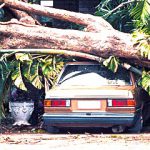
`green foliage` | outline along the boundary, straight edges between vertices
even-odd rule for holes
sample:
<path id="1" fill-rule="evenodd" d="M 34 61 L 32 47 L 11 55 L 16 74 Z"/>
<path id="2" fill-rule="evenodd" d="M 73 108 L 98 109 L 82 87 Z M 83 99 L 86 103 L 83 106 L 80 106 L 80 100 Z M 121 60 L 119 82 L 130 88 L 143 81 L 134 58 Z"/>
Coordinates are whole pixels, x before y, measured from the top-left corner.
<path id="1" fill-rule="evenodd" d="M 115 73 L 115 71 L 116 73 L 118 68 L 119 62 L 119 61 L 116 57 L 112 56 L 111 56 L 103 62 L 103 65 L 107 67 L 109 69 Z"/>
<path id="2" fill-rule="evenodd" d="M 12 74 L 12 79 L 14 82 L 15 86 L 23 90 L 27 91 L 27 89 L 25 85 L 24 80 L 27 79 L 28 81 L 29 82 L 34 86 L 39 89 L 40 89 L 44 86 L 43 85 L 41 82 L 41 78 L 39 74 L 39 63 L 36 61 L 33 62 L 32 57 L 30 54 L 21 53 L 17 53 L 16 55 L 15 53 L 15 57 L 18 63 L 16 63 L 15 68 Z"/>
<path id="3" fill-rule="evenodd" d="M 137 0 L 136 6 L 132 9 L 131 14 L 132 18 L 133 17 L 136 27 L 141 29 L 146 28 L 150 28 L 149 26 L 150 24 L 150 1 L 148 0 L 139 0 L 138 2 Z M 150 29 L 149 32 L 150 34 Z"/>
<path id="4" fill-rule="evenodd" d="M 40 70 L 39 66 L 40 68 L 39 63 L 40 62 L 37 61 L 33 62 L 30 66 L 29 64 L 30 68 L 29 70 L 31 70 L 27 72 L 30 73 L 26 76 L 29 81 L 30 81 L 32 85 L 38 89 L 41 89 L 43 86 L 42 81 L 42 77 L 39 72 L 39 68 Z"/>
<path id="5" fill-rule="evenodd" d="M 27 91 L 27 88 L 25 86 L 22 75 L 21 70 L 21 64 L 18 60 L 15 64 L 14 70 L 13 70 L 11 78 L 13 79 L 11 80 L 15 82 L 14 83 L 16 86 L 17 87 L 23 90 Z"/>
<path id="6" fill-rule="evenodd" d="M 7 98 L 9 90 L 9 86 L 11 83 L 10 79 L 9 81 L 10 77 L 9 78 L 10 74 L 9 66 L 10 66 L 6 61 L 5 63 L 4 57 L 1 56 L 0 59 L 0 121 L 3 116 L 4 118 L 4 109 L 3 104 L 6 103 L 6 102 L 8 98 L 8 96 Z"/>
<path id="7" fill-rule="evenodd" d="M 64 64 L 63 59 L 60 57 L 58 58 L 52 55 L 45 56 L 45 55 L 32 55 L 24 53 L 16 53 L 15 56 L 12 52 L 12 54 L 4 54 L 0 55 L 0 103 L 0 121 L 3 115 L 4 117 L 4 110 L 3 103 L 4 105 L 6 99 L 8 99 L 8 93 L 10 89 L 10 85 L 14 85 L 22 90 L 23 90 L 27 91 L 26 82 L 28 82 L 38 89 L 40 89 L 45 86 L 43 84 L 43 79 L 50 81 L 50 85 L 52 86 L 52 84 L 56 81 L 57 77 L 61 70 Z M 6 58 L 10 56 L 10 60 Z"/>
<path id="8" fill-rule="evenodd" d="M 97 10 L 95 14 L 95 15 L 100 16 L 107 20 L 115 29 L 126 32 L 131 32 L 133 28 L 132 17 L 130 16 L 130 12 L 134 7 L 134 2 L 132 3 L 130 3 L 126 0 L 114 0 L 116 1 L 108 0 L 101 0 L 99 6 L 98 4 Z"/>
<path id="9" fill-rule="evenodd" d="M 57 78 L 57 77 L 59 74 L 61 70 L 64 65 L 64 64 L 63 60 L 59 59 L 54 56 L 53 58 L 46 59 L 42 59 L 40 63 L 42 70 L 43 74 L 46 78 L 46 79 L 50 81 L 51 85 L 53 85 Z"/>
<path id="10" fill-rule="evenodd" d="M 134 32 L 133 33 L 133 39 L 135 46 L 136 44 L 138 48 L 142 57 L 147 58 L 150 60 L 150 1 L 148 0 L 141 0 L 139 1 L 138 1 L 136 5 L 132 11 L 131 12 L 131 16 L 132 16 L 134 20 L 135 26 L 138 29 Z"/>
<path id="11" fill-rule="evenodd" d="M 18 53 L 16 54 L 15 55 L 15 63 L 14 68 L 12 71 L 12 79 L 14 82 L 15 86 L 23 90 L 27 90 L 25 83 L 25 79 L 28 83 L 29 82 L 35 87 L 40 90 L 43 86 L 44 88 L 43 82 L 43 78 L 49 81 L 52 86 L 56 80 L 58 75 L 62 68 L 64 64 L 62 59 L 61 58 L 57 58 L 54 56 L 50 56 L 40 55 L 32 56 L 29 54 L 22 53 Z M 44 58 L 41 58 L 42 57 Z"/>
<path id="12" fill-rule="evenodd" d="M 142 77 L 138 84 L 149 93 L 150 96 L 150 70 L 149 72 L 145 72 L 145 70 L 142 74 Z"/>
<path id="13" fill-rule="evenodd" d="M 134 43 L 140 51 L 141 56 L 145 58 L 148 58 L 150 61 L 150 35 L 145 34 L 142 30 L 140 30 L 142 31 L 138 30 L 134 32 L 133 32 L 132 36 L 133 34 L 133 41 Z"/>
<path id="14" fill-rule="evenodd" d="M 134 43 L 139 50 L 142 57 L 146 58 L 150 60 L 150 1 L 148 0 L 141 0 L 137 1 L 136 5 L 132 11 L 131 12 L 131 16 L 132 16 L 134 20 L 134 24 L 136 28 L 136 32 L 135 30 L 132 35 L 133 35 L 133 39 Z M 149 93 L 150 96 L 150 72 L 145 72 L 145 70 L 142 74 L 142 77 L 140 81 L 139 80 L 139 85 Z"/>
<path id="15" fill-rule="evenodd" d="M 30 54 L 24 53 L 17 53 L 15 54 L 16 60 L 19 60 L 21 62 L 27 61 L 28 62 L 32 61 L 32 56 Z"/>

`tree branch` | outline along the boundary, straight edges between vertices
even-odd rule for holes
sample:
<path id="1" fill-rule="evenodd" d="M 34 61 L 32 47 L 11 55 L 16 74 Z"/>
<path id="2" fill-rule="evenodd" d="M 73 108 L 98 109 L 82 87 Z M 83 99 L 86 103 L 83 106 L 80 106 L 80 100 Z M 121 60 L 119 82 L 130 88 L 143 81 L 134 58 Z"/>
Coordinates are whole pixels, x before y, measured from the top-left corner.
<path id="1" fill-rule="evenodd" d="M 74 52 L 69 50 L 57 49 L 1 49 L 0 51 L 1 55 L 3 52 L 4 54 L 7 53 L 24 53 L 39 54 L 50 54 L 57 55 L 57 54 L 61 55 L 70 56 L 79 57 L 92 60 L 97 61 L 100 63 L 101 63 L 106 59 L 104 59 L 100 57 L 84 53 L 80 52 Z"/>
<path id="2" fill-rule="evenodd" d="M 65 10 L 47 7 L 44 7 L 40 5 L 34 4 L 30 4 L 26 3 L 16 0 L 2 0 L 5 2 L 6 6 L 17 9 L 28 12 L 28 13 L 37 14 L 43 16 L 51 17 L 54 18 L 62 20 L 71 22 L 85 26 L 90 26 L 89 30 L 87 31 L 93 31 L 97 29 L 98 29 L 97 26 L 99 26 L 99 31 L 102 28 L 100 27 L 104 27 L 109 30 L 113 29 L 113 27 L 106 21 L 103 18 L 95 16 L 89 14 L 85 14 L 73 12 Z M 96 25 L 96 28 L 95 26 Z"/>
<path id="3" fill-rule="evenodd" d="M 126 2 L 124 2 L 120 4 L 116 7 L 107 13 L 108 14 L 103 15 L 103 17 L 110 15 L 119 9 L 123 7 L 128 4 L 135 2 L 135 0 L 129 0 Z"/>
<path id="4" fill-rule="evenodd" d="M 41 25 L 38 20 L 34 18 L 34 17 L 30 15 L 26 12 L 11 8 L 9 8 L 12 12 L 17 18 L 20 22 L 23 22 L 29 24 L 34 24 L 32 25 L 36 24 Z M 25 0 L 21 0 L 26 3 L 29 1 Z"/>
<path id="5" fill-rule="evenodd" d="M 7 55 L 5 57 L 9 56 L 8 57 L 12 56 L 12 54 L 19 53 L 24 53 L 39 54 L 47 54 L 58 55 L 56 54 L 67 56 L 79 57 L 81 58 L 88 59 L 96 61 L 100 63 L 102 63 L 106 60 L 104 58 L 88 54 L 80 52 L 73 52 L 69 50 L 51 49 L 1 49 L 0 52 L 5 54 L 6 53 Z M 125 63 L 121 63 L 120 65 L 124 68 L 133 72 L 139 75 L 142 75 L 142 71 L 141 71 L 138 69 L 134 67 L 129 64 Z M 9 54 L 7 53 L 11 53 L 11 55 Z"/>
<path id="6" fill-rule="evenodd" d="M 27 27 L 37 27 L 37 25 L 30 23 L 32 24 L 28 24 L 23 22 L 18 21 L 18 20 L 13 18 L 13 19 L 10 20 L 12 21 L 4 22 L 0 22 L 0 25 L 7 25 L 16 24 L 21 25 Z"/>

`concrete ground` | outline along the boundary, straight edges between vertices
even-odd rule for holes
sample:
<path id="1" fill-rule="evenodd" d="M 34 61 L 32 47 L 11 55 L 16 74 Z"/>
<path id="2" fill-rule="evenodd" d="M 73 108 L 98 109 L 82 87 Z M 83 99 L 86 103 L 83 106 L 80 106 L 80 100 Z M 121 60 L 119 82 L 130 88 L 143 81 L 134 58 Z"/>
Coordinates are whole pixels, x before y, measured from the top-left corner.
<path id="1" fill-rule="evenodd" d="M 111 150 L 109 149 L 122 150 L 132 149 L 140 150 L 144 149 L 146 150 L 150 150 L 150 135 L 149 133 L 137 134 L 93 134 L 86 133 L 82 134 L 0 134 L 0 150 L 36 150 L 48 150 L 46 149 L 55 150 L 84 150 Z"/>

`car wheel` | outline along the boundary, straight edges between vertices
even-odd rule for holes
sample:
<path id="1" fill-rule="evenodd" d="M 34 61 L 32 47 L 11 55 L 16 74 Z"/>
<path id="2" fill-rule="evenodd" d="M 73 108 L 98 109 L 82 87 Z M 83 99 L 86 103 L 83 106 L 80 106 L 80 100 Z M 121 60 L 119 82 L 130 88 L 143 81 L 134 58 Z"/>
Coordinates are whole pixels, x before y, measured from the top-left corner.
<path id="1" fill-rule="evenodd" d="M 124 132 L 126 128 L 124 126 L 118 125 L 120 126 L 113 126 L 112 128 L 112 132 L 116 134 L 123 133 Z"/>
<path id="2" fill-rule="evenodd" d="M 133 127 L 132 127 L 128 129 L 129 133 L 140 133 L 142 129 L 143 125 L 143 119 L 141 114 L 137 119 Z"/>

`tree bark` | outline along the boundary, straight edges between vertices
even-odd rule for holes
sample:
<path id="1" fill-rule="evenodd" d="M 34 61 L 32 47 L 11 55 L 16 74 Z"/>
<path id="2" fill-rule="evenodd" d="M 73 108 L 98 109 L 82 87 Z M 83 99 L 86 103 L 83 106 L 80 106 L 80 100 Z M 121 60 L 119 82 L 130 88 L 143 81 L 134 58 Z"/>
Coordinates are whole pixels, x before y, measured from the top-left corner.
<path id="1" fill-rule="evenodd" d="M 0 25 L 1 39 L 0 43 L 3 47 L 4 48 L 44 48 L 63 49 L 77 51 L 81 51 L 86 53 L 95 54 L 99 56 L 106 57 L 111 56 L 109 55 L 115 54 L 119 57 L 123 57 L 131 59 L 139 59 L 140 57 L 138 54 L 138 50 L 134 49 L 133 51 L 133 45 L 131 41 L 131 37 L 129 34 L 113 32 L 105 32 L 105 30 L 98 33 L 87 32 L 71 30 L 67 30 L 57 29 L 39 26 L 34 25 L 30 25 L 15 21 L 9 21 L 11 22 L 3 23 L 1 21 Z M 129 40 L 124 40 L 127 39 Z"/>
<path id="2" fill-rule="evenodd" d="M 32 4 L 28 4 L 20 1 L 12 0 L 4 0 L 6 6 L 28 12 L 36 14 L 72 22 L 85 26 L 86 30 L 82 31 L 72 30 L 59 29 L 44 27 L 36 25 L 32 25 L 23 23 L 18 21 L 0 22 L 0 44 L 4 50 L 4 48 L 10 49 L 8 48 L 42 48 L 63 49 L 75 51 L 82 52 L 95 55 L 106 58 L 112 55 L 122 58 L 142 66 L 150 67 L 150 61 L 141 57 L 138 49 L 134 45 L 132 41 L 132 36 L 126 33 L 120 32 L 114 29 L 110 24 L 100 17 L 93 16 L 88 14 L 84 14 L 66 11 L 67 10 L 62 10 L 51 8 L 46 8 L 39 5 Z"/>
<path id="3" fill-rule="evenodd" d="M 94 16 L 89 14 L 85 14 L 72 12 L 70 11 L 57 9 L 48 7 L 44 7 L 36 4 L 30 4 L 26 3 L 16 0 L 2 0 L 5 4 L 6 6 L 20 10 L 25 11 L 29 13 L 36 14 L 43 16 L 51 17 L 53 18 L 62 20 L 71 22 L 82 25 L 86 27 L 87 27 L 87 31 L 99 32 L 104 28 L 109 30 L 113 29 L 111 25 L 106 21 L 103 18 Z M 102 26 L 102 29 L 101 28 Z"/>
<path id="4" fill-rule="evenodd" d="M 30 15 L 26 12 L 11 8 L 9 8 L 19 21 L 29 24 L 31 24 L 35 25 L 36 24 L 41 25 L 37 19 L 33 18 L 34 17 Z M 22 0 L 23 2 L 28 3 L 28 0 Z"/>
<path id="5" fill-rule="evenodd" d="M 26 13 L 27 12 L 17 10 L 12 8 L 10 8 L 10 9 L 17 18 L 19 21 L 29 24 L 31 24 L 35 25 L 36 23 L 36 21 L 30 16 Z"/>

